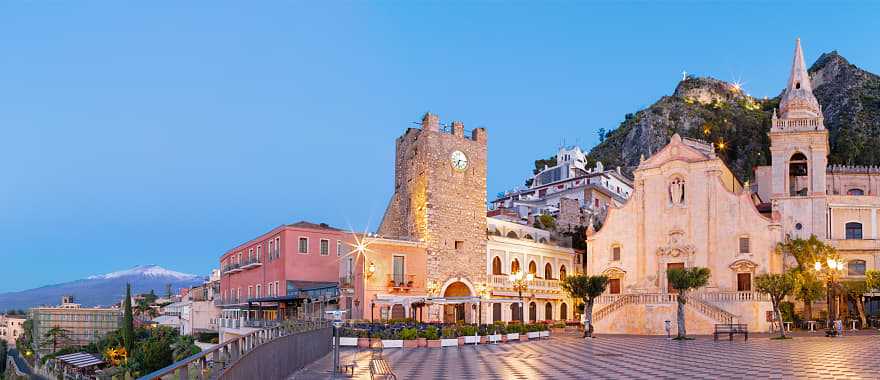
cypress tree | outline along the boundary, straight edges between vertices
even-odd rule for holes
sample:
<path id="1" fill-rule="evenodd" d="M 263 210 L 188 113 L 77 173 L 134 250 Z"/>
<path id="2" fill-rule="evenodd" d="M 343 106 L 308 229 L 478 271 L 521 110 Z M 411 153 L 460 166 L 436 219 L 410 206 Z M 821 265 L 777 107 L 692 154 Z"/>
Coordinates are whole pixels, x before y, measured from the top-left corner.
<path id="1" fill-rule="evenodd" d="M 124 313 L 122 330 L 122 336 L 125 349 L 128 355 L 131 357 L 134 344 L 133 318 L 131 300 L 131 289 L 130 284 L 126 284 L 126 294 L 123 303 Z"/>

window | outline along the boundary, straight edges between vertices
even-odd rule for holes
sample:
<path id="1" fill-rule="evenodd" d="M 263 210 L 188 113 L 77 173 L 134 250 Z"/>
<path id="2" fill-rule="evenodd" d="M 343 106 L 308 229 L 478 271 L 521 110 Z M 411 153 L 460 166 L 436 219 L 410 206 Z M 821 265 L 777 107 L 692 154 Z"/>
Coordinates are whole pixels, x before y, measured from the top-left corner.
<path id="1" fill-rule="evenodd" d="M 548 263 L 545 265 L 544 274 L 544 278 L 547 279 L 551 279 L 553 278 L 552 267 L 550 263 Z"/>
<path id="2" fill-rule="evenodd" d="M 274 247 L 274 242 L 270 240 L 268 244 L 268 248 L 269 260 L 274 260 L 275 256 Z"/>
<path id="3" fill-rule="evenodd" d="M 275 257 L 276 259 L 280 257 L 281 252 L 280 247 L 281 246 L 280 237 L 276 237 L 275 240 Z"/>
<path id="4" fill-rule="evenodd" d="M 255 288 L 256 290 L 256 298 L 260 298 L 261 296 L 261 285 L 259 284 L 257 284 Z"/>
<path id="5" fill-rule="evenodd" d="M 277 281 L 275 281 L 275 284 L 276 296 L 282 295 L 280 291 L 279 282 Z"/>
<path id="6" fill-rule="evenodd" d="M 528 273 L 535 275 L 537 274 L 537 267 L 535 262 L 534 261 L 530 261 L 529 266 L 529 271 Z"/>
<path id="7" fill-rule="evenodd" d="M 560 268 L 559 279 L 561 280 L 565 280 L 567 274 L 566 269 L 564 265 L 563 264 Z"/>
<path id="8" fill-rule="evenodd" d="M 621 249 L 620 245 L 616 245 L 612 247 L 612 253 L 611 257 L 612 261 L 620 261 Z"/>
<path id="9" fill-rule="evenodd" d="M 253 286 L 248 286 L 247 291 L 247 299 L 251 299 L 252 298 L 252 294 Z"/>
<path id="10" fill-rule="evenodd" d="M 609 293 L 612 294 L 620 294 L 620 279 L 614 278 L 616 279 L 609 279 L 608 281 L 608 285 Z"/>
<path id="11" fill-rule="evenodd" d="M 454 243 L 454 247 L 456 250 L 460 250 L 464 248 L 464 241 L 455 241 Z"/>
<path id="12" fill-rule="evenodd" d="M 743 254 L 747 254 L 750 253 L 750 238 L 748 237 L 740 237 L 739 240 L 739 253 Z"/>
<path id="13" fill-rule="evenodd" d="M 308 253 L 308 238 L 303 237 L 299 237 L 299 253 Z"/>
<path id="14" fill-rule="evenodd" d="M 401 285 L 405 283 L 405 260 L 404 256 L 399 256 L 395 255 L 392 259 L 392 273 L 393 280 L 395 284 Z"/>
<path id="15" fill-rule="evenodd" d="M 237 255 L 237 264 L 239 264 L 240 266 L 242 259 L 242 254 L 240 251 Z"/>
<path id="16" fill-rule="evenodd" d="M 864 191 L 860 189 L 856 188 L 852 188 L 854 189 L 850 189 L 847 191 L 847 195 L 854 196 L 862 196 L 864 195 Z"/>
<path id="17" fill-rule="evenodd" d="M 343 252 L 343 245 L 341 241 L 339 240 L 337 240 L 337 256 L 342 256 Z"/>
<path id="18" fill-rule="evenodd" d="M 501 275 L 502 273 L 501 262 L 500 257 L 496 256 L 493 258 L 492 265 L 492 274 L 495 275 Z"/>
<path id="19" fill-rule="evenodd" d="M 790 196 L 804 196 L 808 195 L 809 188 L 808 165 L 808 158 L 800 152 L 793 154 L 789 161 L 789 188 Z"/>
<path id="20" fill-rule="evenodd" d="M 562 320 L 566 320 L 568 319 L 567 310 L 567 304 L 563 302 L 560 306 L 560 319 Z"/>
<path id="21" fill-rule="evenodd" d="M 520 264 L 518 260 L 519 259 L 514 259 L 511 264 L 511 274 L 516 273 L 520 271 Z"/>
<path id="22" fill-rule="evenodd" d="M 258 245 L 256 249 L 256 259 L 258 262 L 261 261 L 262 245 Z"/>
<path id="23" fill-rule="evenodd" d="M 506 234 L 506 237 L 516 239 L 518 239 L 518 235 L 513 231 L 511 231 Z"/>
<path id="24" fill-rule="evenodd" d="M 849 276 L 864 276 L 866 272 L 866 262 L 863 260 L 852 260 L 847 263 L 848 273 Z"/>
<path id="25" fill-rule="evenodd" d="M 320 242 L 320 255 L 325 256 L 329 255 L 329 240 L 325 239 L 321 239 Z"/>
<path id="26" fill-rule="evenodd" d="M 248 252 L 248 262 L 251 262 L 253 260 L 254 250 L 253 248 L 250 248 Z"/>
<path id="27" fill-rule="evenodd" d="M 863 239 L 862 228 L 862 224 L 857 222 L 850 222 L 845 224 L 845 229 L 846 239 Z"/>
<path id="28" fill-rule="evenodd" d="M 751 273 L 737 273 L 737 291 L 751 291 Z"/>

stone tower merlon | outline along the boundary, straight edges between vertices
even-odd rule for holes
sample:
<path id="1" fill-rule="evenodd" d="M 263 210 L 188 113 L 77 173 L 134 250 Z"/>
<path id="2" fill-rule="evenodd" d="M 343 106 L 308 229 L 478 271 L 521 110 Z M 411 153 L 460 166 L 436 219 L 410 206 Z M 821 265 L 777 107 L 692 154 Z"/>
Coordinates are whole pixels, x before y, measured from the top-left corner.
<path id="1" fill-rule="evenodd" d="M 422 128 L 426 130 L 436 131 L 440 132 L 440 120 L 438 115 L 427 112 L 422 119 Z"/>

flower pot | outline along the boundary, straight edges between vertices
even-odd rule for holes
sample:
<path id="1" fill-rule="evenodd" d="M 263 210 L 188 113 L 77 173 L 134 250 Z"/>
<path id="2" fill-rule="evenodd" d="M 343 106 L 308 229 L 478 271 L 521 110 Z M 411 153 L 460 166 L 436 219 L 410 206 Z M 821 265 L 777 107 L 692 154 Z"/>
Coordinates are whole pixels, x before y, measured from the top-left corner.
<path id="1" fill-rule="evenodd" d="M 551 334 L 551 332 L 549 331 L 540 331 L 539 333 L 539 337 L 542 338 L 549 338 Z"/>
<path id="2" fill-rule="evenodd" d="M 536 332 L 527 332 L 526 334 L 527 338 L 531 339 L 535 339 L 540 338 L 540 332 L 534 331 Z"/>
<path id="3" fill-rule="evenodd" d="M 506 341 L 506 337 L 504 335 L 500 334 L 494 334 L 488 336 L 488 342 L 493 343 L 503 342 Z"/>
<path id="4" fill-rule="evenodd" d="M 345 346 L 352 347 L 357 346 L 359 342 L 358 343 L 358 338 L 354 337 L 339 337 L 340 341 L 339 345 L 342 347 L 347 347 Z"/>
<path id="5" fill-rule="evenodd" d="M 383 349 L 384 348 L 402 348 L 403 346 L 403 340 L 382 340 Z"/>
<path id="6" fill-rule="evenodd" d="M 488 336 L 480 336 L 479 343 L 480 344 L 487 344 L 489 341 Z"/>
<path id="7" fill-rule="evenodd" d="M 370 346 L 370 339 L 368 338 L 357 338 L 357 344 L 358 348 L 369 348 Z"/>
<path id="8" fill-rule="evenodd" d="M 520 336 L 520 334 L 518 333 L 508 333 L 506 336 L 506 340 L 509 341 L 514 341 L 519 340 Z"/>
<path id="9" fill-rule="evenodd" d="M 481 338 L 480 336 L 469 336 L 471 335 L 460 338 L 464 340 L 463 344 L 477 344 L 480 342 Z"/>
<path id="10" fill-rule="evenodd" d="M 419 343 L 418 340 L 404 340 L 403 343 L 403 348 L 415 348 L 419 347 Z"/>
<path id="11" fill-rule="evenodd" d="M 519 337 L 519 341 L 522 342 L 527 342 L 529 339 L 528 333 L 526 334 L 520 334 Z"/>
<path id="12" fill-rule="evenodd" d="M 441 340 L 427 340 L 427 347 L 432 348 L 440 348 L 441 346 Z"/>
<path id="13" fill-rule="evenodd" d="M 418 338 L 417 341 L 417 346 L 420 347 L 427 347 L 427 342 L 428 342 L 426 338 Z"/>
<path id="14" fill-rule="evenodd" d="M 443 347 L 447 347 L 456 346 L 460 345 L 457 343 L 459 342 L 458 338 L 450 338 L 448 339 L 442 339 L 440 340 L 442 348 Z"/>

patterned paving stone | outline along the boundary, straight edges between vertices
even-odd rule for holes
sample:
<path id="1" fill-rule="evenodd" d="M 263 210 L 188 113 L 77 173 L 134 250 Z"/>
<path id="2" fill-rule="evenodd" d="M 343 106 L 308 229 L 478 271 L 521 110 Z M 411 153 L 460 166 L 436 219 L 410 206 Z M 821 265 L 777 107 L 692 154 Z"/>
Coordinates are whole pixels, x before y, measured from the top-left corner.
<path id="1" fill-rule="evenodd" d="M 753 337 L 748 341 L 713 341 L 709 336 L 690 341 L 673 341 L 660 337 L 604 336 L 589 341 L 574 337 L 561 337 L 535 342 L 438 349 L 386 349 L 384 355 L 400 379 L 679 379 L 747 379 L 764 378 L 783 379 L 806 378 L 849 379 L 880 379 L 880 335 L 858 335 L 832 339 L 816 336 L 801 336 L 785 341 L 772 340 L 765 337 Z M 329 355 L 294 375 L 290 379 L 329 379 L 331 365 Z M 346 360 L 355 355 L 358 366 L 353 379 L 369 379 L 369 351 L 344 350 L 341 356 Z"/>

